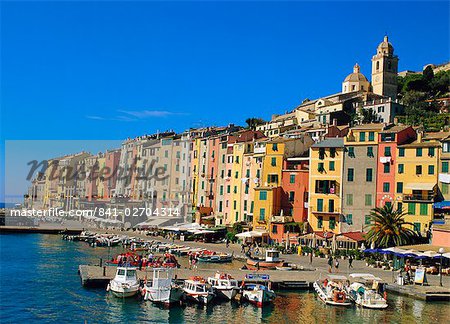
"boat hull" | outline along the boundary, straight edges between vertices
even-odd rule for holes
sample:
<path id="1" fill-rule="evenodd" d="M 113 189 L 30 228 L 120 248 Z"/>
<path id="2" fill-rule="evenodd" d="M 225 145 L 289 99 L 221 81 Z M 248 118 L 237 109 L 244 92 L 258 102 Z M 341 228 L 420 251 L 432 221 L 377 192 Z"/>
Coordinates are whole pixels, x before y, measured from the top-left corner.
<path id="1" fill-rule="evenodd" d="M 228 288 L 222 289 L 224 288 L 218 288 L 214 287 L 218 298 L 227 300 L 231 300 L 235 298 L 239 290 L 237 289 L 239 288 Z"/>
<path id="2" fill-rule="evenodd" d="M 161 303 L 168 304 L 179 303 L 183 294 L 183 290 L 178 288 L 166 288 L 160 289 L 150 288 L 146 288 L 145 294 L 144 296 L 144 300 L 149 300 L 155 303 Z"/>
<path id="3" fill-rule="evenodd" d="M 214 295 L 209 293 L 207 294 L 201 294 L 189 293 L 185 292 L 186 298 L 194 302 L 206 305 L 210 303 L 212 300 L 214 296 Z"/>
<path id="4" fill-rule="evenodd" d="M 253 304 L 258 305 L 256 306 L 261 307 L 264 305 L 272 302 L 275 297 L 275 294 L 271 292 L 264 290 L 244 290 L 242 293 L 242 297 L 246 300 Z"/>
<path id="5" fill-rule="evenodd" d="M 347 307 L 352 305 L 353 304 L 349 301 L 338 302 L 333 300 L 332 298 L 328 297 L 318 282 L 316 282 L 318 281 L 314 282 L 313 287 L 315 290 L 318 296 L 321 301 L 328 305 L 339 306 Z"/>
<path id="6" fill-rule="evenodd" d="M 271 269 L 276 269 L 276 267 L 282 267 L 284 263 L 284 261 L 271 262 L 263 261 L 255 259 L 248 258 L 247 261 L 247 265 L 256 268 L 260 267 L 258 268 Z"/>

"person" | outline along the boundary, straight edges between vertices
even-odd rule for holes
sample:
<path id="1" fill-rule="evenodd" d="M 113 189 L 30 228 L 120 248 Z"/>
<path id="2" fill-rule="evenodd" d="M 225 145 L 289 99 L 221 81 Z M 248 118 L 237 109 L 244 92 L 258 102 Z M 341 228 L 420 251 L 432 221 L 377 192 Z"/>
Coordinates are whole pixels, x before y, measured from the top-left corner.
<path id="1" fill-rule="evenodd" d="M 328 259 L 328 265 L 329 267 L 328 272 L 331 273 L 332 271 L 333 259 L 331 255 L 330 255 Z"/>
<path id="2" fill-rule="evenodd" d="M 309 263 L 312 264 L 313 258 L 313 254 L 312 250 L 309 254 Z"/>
<path id="3" fill-rule="evenodd" d="M 352 264 L 353 260 L 353 256 L 351 254 L 349 257 L 349 268 L 353 268 Z"/>
<path id="4" fill-rule="evenodd" d="M 336 273 L 338 273 L 339 263 L 338 259 L 336 257 L 335 262 Z"/>
<path id="5" fill-rule="evenodd" d="M 243 242 L 241 245 L 241 253 L 245 253 L 245 246 Z"/>
<path id="6" fill-rule="evenodd" d="M 229 248 L 229 240 L 227 237 L 226 242 L 226 248 Z"/>
<path id="7" fill-rule="evenodd" d="M 193 269 L 192 268 L 193 255 L 191 254 L 189 254 L 189 269 Z"/>

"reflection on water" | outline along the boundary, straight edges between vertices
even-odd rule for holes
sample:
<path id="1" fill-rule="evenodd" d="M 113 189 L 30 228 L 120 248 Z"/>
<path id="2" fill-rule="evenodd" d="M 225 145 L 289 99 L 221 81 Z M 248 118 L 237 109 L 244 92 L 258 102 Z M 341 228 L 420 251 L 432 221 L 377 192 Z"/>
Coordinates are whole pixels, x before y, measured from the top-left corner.
<path id="1" fill-rule="evenodd" d="M 389 308 L 385 310 L 372 310 L 353 307 L 345 308 L 326 306 L 311 293 L 279 292 L 272 306 L 261 309 L 249 304 L 222 303 L 206 307 L 192 304 L 168 309 L 135 299 L 117 299 L 101 289 L 86 289 L 82 287 L 77 273 L 78 265 L 82 263 L 97 264 L 100 258 L 105 260 L 122 251 L 122 248 L 92 248 L 83 243 L 63 241 L 58 236 L 30 234 L 26 235 L 4 235 L 0 236 L 1 270 L 0 296 L 1 302 L 0 322 L 41 321 L 55 323 L 68 322 L 109 323 L 140 322 L 169 323 L 237 323 L 242 324 L 258 322 L 271 323 L 333 323 L 337 322 L 358 323 L 446 323 L 450 317 L 449 303 L 429 303 L 391 294 L 389 296 Z M 202 268 L 219 268 L 223 270 L 232 265 L 226 264 L 217 265 L 199 263 Z M 187 258 L 181 258 L 182 265 L 187 266 Z"/>

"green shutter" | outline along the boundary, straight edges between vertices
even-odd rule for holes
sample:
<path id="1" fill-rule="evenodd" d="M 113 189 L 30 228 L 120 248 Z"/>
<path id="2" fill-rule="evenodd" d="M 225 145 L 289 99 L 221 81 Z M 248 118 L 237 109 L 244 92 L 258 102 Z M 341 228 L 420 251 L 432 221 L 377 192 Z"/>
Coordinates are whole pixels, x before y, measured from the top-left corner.
<path id="1" fill-rule="evenodd" d="M 420 215 L 425 216 L 428 214 L 428 204 L 422 203 L 420 205 Z"/>
<path id="2" fill-rule="evenodd" d="M 323 199 L 317 199 L 317 211 L 322 212 L 323 210 Z"/>
<path id="3" fill-rule="evenodd" d="M 428 174 L 430 175 L 434 175 L 434 165 L 429 165 L 428 168 Z"/>
<path id="4" fill-rule="evenodd" d="M 403 182 L 397 182 L 397 193 L 403 193 Z"/>
<path id="5" fill-rule="evenodd" d="M 365 206 L 371 206 L 372 204 L 372 195 L 370 194 L 365 194 Z"/>
<path id="6" fill-rule="evenodd" d="M 415 215 L 415 212 L 416 208 L 415 203 L 408 203 L 408 214 L 413 215 Z"/>
<path id="7" fill-rule="evenodd" d="M 442 172 L 448 173 L 449 169 L 449 162 L 442 162 Z"/>

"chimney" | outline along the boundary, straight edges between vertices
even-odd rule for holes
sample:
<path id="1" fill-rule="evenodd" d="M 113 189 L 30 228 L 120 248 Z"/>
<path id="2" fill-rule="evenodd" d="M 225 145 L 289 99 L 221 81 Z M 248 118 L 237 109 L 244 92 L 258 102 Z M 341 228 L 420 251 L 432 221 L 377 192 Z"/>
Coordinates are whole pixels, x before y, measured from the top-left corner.
<path id="1" fill-rule="evenodd" d="M 422 140 L 423 134 L 421 130 L 420 129 L 417 133 L 417 141 L 418 143 L 422 143 Z"/>

